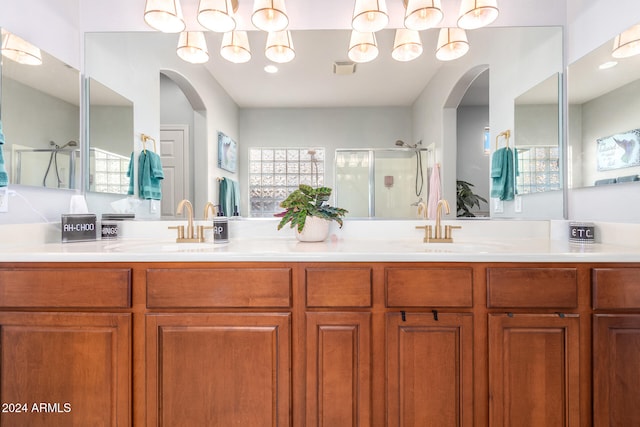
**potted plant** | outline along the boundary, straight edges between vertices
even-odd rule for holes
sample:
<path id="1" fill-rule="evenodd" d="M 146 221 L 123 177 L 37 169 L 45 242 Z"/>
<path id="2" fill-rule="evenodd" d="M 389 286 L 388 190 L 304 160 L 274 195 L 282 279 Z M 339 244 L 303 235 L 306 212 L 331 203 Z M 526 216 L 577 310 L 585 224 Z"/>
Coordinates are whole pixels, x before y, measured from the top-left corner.
<path id="1" fill-rule="evenodd" d="M 457 217 L 476 217 L 470 210 L 475 206 L 480 207 L 480 201 L 487 203 L 486 199 L 474 193 L 471 188 L 475 185 L 468 182 L 460 180 L 457 180 Z"/>
<path id="2" fill-rule="evenodd" d="M 314 188 L 308 185 L 301 184 L 298 189 L 292 192 L 280 205 L 285 211 L 275 216 L 283 217 L 278 226 L 278 230 L 282 229 L 289 222 L 291 228 L 295 228 L 297 239 L 301 241 L 320 241 L 325 240 L 328 235 L 330 221 L 336 221 L 342 228 L 343 222 L 342 218 L 348 211 L 344 209 L 332 206 L 327 203 L 332 192 L 332 189 L 328 187 L 322 187 Z"/>

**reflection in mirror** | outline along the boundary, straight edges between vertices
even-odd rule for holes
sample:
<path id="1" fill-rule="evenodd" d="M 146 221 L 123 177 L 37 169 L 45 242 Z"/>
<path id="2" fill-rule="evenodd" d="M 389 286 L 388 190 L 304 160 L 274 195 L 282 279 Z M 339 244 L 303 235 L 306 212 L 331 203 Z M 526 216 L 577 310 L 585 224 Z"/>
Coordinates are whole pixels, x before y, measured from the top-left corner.
<path id="1" fill-rule="evenodd" d="M 432 151 L 412 146 L 408 148 L 366 149 L 337 149 L 335 159 L 336 205 L 349 210 L 347 217 L 355 218 L 372 217 L 395 218 L 407 218 L 426 217 L 427 189 L 427 177 L 430 172 Z M 398 140 L 395 144 L 400 147 L 408 145 Z"/>
<path id="2" fill-rule="evenodd" d="M 79 71 L 60 61 L 47 53 L 36 48 L 40 53 L 41 61 L 32 61 L 25 64 L 3 55 L 2 68 L 2 121 L 5 138 L 4 155 L 10 183 L 17 184 L 69 189 L 78 188 L 81 177 L 79 170 L 80 155 L 79 146 Z M 3 29 L 2 33 L 4 49 L 10 33 Z"/>
<path id="3" fill-rule="evenodd" d="M 523 195 L 561 189 L 560 162 L 559 154 L 560 150 L 560 119 L 559 102 L 560 74 L 556 73 L 515 99 L 514 124 L 514 141 L 518 165 L 516 177 L 517 194 Z"/>
<path id="4" fill-rule="evenodd" d="M 640 109 L 640 55 L 636 54 L 632 56 L 621 58 L 614 58 L 613 53 L 615 39 L 611 40 L 569 66 L 569 82 L 568 86 L 569 118 L 568 128 L 569 138 L 570 187 L 575 188 L 638 181 L 640 173 L 640 121 L 637 116 Z"/>
<path id="5" fill-rule="evenodd" d="M 305 145 L 323 147 L 329 160 L 340 149 L 393 148 L 394 141 L 401 139 L 411 143 L 422 140 L 429 146 L 434 145 L 434 161 L 439 163 L 442 171 L 442 196 L 454 201 L 456 173 L 455 137 L 452 144 L 450 136 L 456 134 L 456 125 L 450 126 L 449 115 L 443 108 L 457 81 L 471 69 L 481 65 L 491 68 L 490 116 L 496 131 L 513 127 L 513 100 L 515 96 L 562 67 L 562 27 L 543 27 L 475 29 L 469 37 L 473 47 L 462 59 L 443 63 L 426 53 L 411 63 L 400 63 L 383 54 L 370 64 L 359 64 L 354 75 L 335 75 L 331 65 L 345 56 L 349 38 L 349 30 L 299 30 L 293 36 L 301 52 L 313 52 L 313 55 L 299 55 L 276 75 L 267 75 L 264 71 L 263 55 L 256 55 L 248 64 L 233 64 L 214 54 L 205 65 L 187 64 L 175 55 L 176 35 L 156 33 L 87 33 L 85 41 L 87 74 L 97 78 L 133 100 L 137 110 L 136 127 L 154 135 L 163 123 L 152 117 L 140 117 L 159 108 L 158 76 L 166 71 L 185 76 L 206 103 L 217 105 L 206 116 L 208 128 L 237 134 L 239 167 L 237 178 L 242 190 L 250 187 L 249 154 L 251 149 L 300 147 L 300 141 L 305 141 Z M 197 187 L 193 197 L 196 204 L 203 204 L 216 193 L 212 188 L 221 172 L 210 167 L 207 155 L 216 151 L 209 134 L 193 144 L 194 162 L 190 176 Z M 562 198 L 527 205 L 527 216 L 544 218 L 551 204 L 562 211 Z M 334 188 L 335 195 L 341 192 L 336 177 L 334 161 L 326 163 L 326 185 Z M 393 42 L 393 29 L 381 30 L 379 41 Z M 254 200 L 248 195 L 243 198 L 241 212 L 248 214 Z M 436 32 L 424 32 L 424 46 L 435 44 Z M 255 46 L 264 44 L 261 32 L 250 32 Z M 219 45 L 221 35 L 207 34 L 209 46 Z M 406 206 L 410 214 L 404 218 L 415 218 L 416 206 Z M 415 158 L 409 157 L 406 167 L 415 168 Z M 487 170 L 484 180 L 491 182 Z M 410 204 L 419 200 L 414 194 Z M 507 206 L 503 216 L 510 214 Z"/>
<path id="6" fill-rule="evenodd" d="M 108 193 L 127 194 L 129 183 L 127 175 L 132 148 L 134 134 L 133 115 L 133 103 L 116 92 L 92 78 L 89 81 L 89 116 L 88 120 L 89 130 L 89 183 L 88 187 L 90 191 Z"/>

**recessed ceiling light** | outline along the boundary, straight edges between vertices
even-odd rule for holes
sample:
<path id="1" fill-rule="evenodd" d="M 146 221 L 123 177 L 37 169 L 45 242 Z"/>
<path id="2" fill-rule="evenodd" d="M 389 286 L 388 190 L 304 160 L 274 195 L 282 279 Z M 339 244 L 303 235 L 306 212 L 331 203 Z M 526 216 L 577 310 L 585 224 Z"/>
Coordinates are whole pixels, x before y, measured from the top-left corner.
<path id="1" fill-rule="evenodd" d="M 264 71 L 268 73 L 277 73 L 278 69 L 277 66 L 271 64 L 264 67 Z"/>
<path id="2" fill-rule="evenodd" d="M 598 69 L 603 70 L 611 68 L 617 65 L 617 62 L 615 61 L 609 61 L 600 65 Z"/>

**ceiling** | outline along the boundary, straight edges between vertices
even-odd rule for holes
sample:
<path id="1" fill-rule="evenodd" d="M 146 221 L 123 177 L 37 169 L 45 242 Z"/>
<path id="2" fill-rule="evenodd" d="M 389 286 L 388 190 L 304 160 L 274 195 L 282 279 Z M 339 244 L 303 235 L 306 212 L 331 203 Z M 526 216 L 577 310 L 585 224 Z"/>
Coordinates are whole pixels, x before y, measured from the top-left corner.
<path id="1" fill-rule="evenodd" d="M 286 4 L 296 56 L 290 63 L 278 65 L 279 73 L 269 74 L 262 69 L 271 62 L 264 57 L 266 33 L 255 30 L 250 21 L 254 0 L 240 0 L 237 15 L 238 29 L 248 30 L 252 55 L 251 61 L 244 64 L 233 64 L 223 59 L 218 53 L 223 34 L 209 32 L 205 33 L 211 59 L 204 66 L 226 90 L 239 107 L 295 107 L 410 106 L 430 79 L 443 64 L 434 57 L 438 29 L 421 31 L 424 53 L 417 59 L 407 63 L 398 62 L 391 58 L 395 28 L 403 27 L 404 9 L 403 0 L 386 0 L 390 21 L 387 27 L 376 34 L 380 53 L 374 61 L 357 65 L 354 75 L 337 75 L 333 73 L 333 62 L 348 60 L 347 54 L 354 0 L 287 0 Z M 143 20 L 145 0 L 81 0 L 81 31 L 151 31 Z M 498 0 L 500 15 L 492 26 L 564 25 L 565 3 L 560 0 Z M 196 19 L 199 0 L 180 0 L 188 30 L 203 30 Z M 455 26 L 460 0 L 442 0 L 445 17 L 440 26 Z M 469 40 L 473 44 L 473 36 L 470 31 Z"/>

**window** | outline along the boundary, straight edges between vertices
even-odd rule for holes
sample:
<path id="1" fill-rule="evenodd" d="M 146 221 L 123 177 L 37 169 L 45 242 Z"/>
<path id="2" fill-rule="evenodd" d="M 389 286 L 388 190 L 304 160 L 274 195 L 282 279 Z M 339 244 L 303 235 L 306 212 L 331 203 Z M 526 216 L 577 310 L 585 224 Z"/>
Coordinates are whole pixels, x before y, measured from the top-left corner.
<path id="1" fill-rule="evenodd" d="M 557 146 L 532 146 L 528 147 L 518 147 L 516 150 L 518 167 L 517 186 L 517 194 L 523 194 L 541 192 L 560 189 L 559 154 L 559 150 Z"/>
<path id="2" fill-rule="evenodd" d="M 271 217 L 282 210 L 278 204 L 301 184 L 311 185 L 315 187 L 324 185 L 324 165 L 325 153 L 323 148 L 305 148 L 250 148 L 249 153 L 249 183 L 250 217 Z"/>

